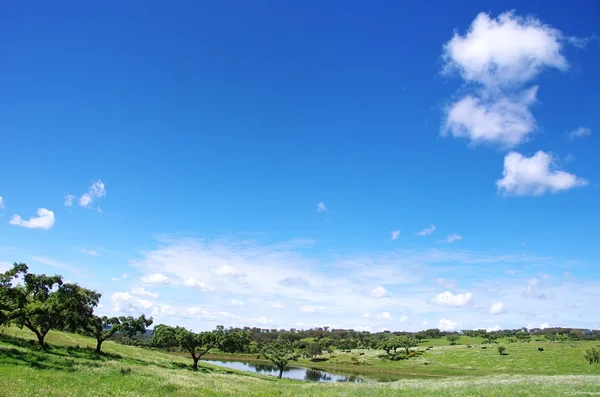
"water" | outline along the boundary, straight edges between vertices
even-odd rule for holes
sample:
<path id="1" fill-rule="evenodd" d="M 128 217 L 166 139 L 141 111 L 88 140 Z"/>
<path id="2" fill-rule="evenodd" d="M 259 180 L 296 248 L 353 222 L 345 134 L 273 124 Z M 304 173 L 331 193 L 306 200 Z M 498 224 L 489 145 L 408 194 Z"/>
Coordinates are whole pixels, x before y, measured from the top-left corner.
<path id="1" fill-rule="evenodd" d="M 331 373 L 326 371 L 308 368 L 294 367 L 287 367 L 283 373 L 283 377 L 285 378 L 315 382 L 349 382 L 358 383 L 380 381 L 392 381 L 406 378 L 406 376 L 391 374 L 370 374 L 366 377 L 364 374 L 352 373 Z M 202 360 L 204 362 L 215 365 L 248 372 L 254 372 L 265 375 L 278 376 L 280 371 L 274 365 L 266 363 L 247 362 L 223 360 Z"/>

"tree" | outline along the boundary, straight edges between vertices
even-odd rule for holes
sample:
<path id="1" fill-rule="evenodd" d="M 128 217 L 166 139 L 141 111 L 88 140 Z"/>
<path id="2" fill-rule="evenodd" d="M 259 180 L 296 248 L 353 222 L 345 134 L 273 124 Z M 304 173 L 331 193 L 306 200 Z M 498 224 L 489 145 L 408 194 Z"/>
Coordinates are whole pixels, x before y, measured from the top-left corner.
<path id="1" fill-rule="evenodd" d="M 267 359 L 271 361 L 279 370 L 278 378 L 281 378 L 284 370 L 288 363 L 297 359 L 292 346 L 289 342 L 282 340 L 277 340 L 267 344 L 265 344 L 261 350 L 261 354 Z"/>
<path id="2" fill-rule="evenodd" d="M 93 316 L 83 329 L 83 333 L 91 336 L 95 338 L 97 342 L 96 349 L 96 353 L 100 353 L 102 343 L 113 336 L 116 332 L 120 332 L 131 338 L 138 333 L 142 334 L 146 331 L 146 327 L 150 326 L 153 322 L 152 318 L 146 319 L 145 315 L 142 314 L 138 319 L 131 316 L 125 317 L 126 316 L 108 318 L 107 316 L 100 317 L 98 316 Z"/>
<path id="3" fill-rule="evenodd" d="M 456 334 L 451 334 L 446 337 L 446 338 L 450 343 L 450 345 L 456 345 L 456 343 L 460 338 L 460 336 Z"/>
<path id="4" fill-rule="evenodd" d="M 594 347 L 594 348 L 587 349 L 584 358 L 588 361 L 590 365 L 594 363 L 598 364 L 599 362 L 600 364 L 600 349 L 598 349 Z"/>
<path id="5" fill-rule="evenodd" d="M 402 336 L 398 338 L 398 342 L 399 346 L 405 349 L 407 356 L 409 353 L 409 349 L 412 347 L 416 347 L 418 344 L 417 340 L 413 337 L 409 336 Z"/>
<path id="6" fill-rule="evenodd" d="M 313 342 L 308 345 L 306 349 L 306 352 L 313 360 L 318 356 L 322 355 L 323 353 L 321 345 L 317 342 Z"/>
<path id="7" fill-rule="evenodd" d="M 62 276 L 57 275 L 53 276 L 30 274 L 26 265 L 20 264 L 14 264 L 13 273 L 23 273 L 23 285 L 17 285 L 10 288 L 11 303 L 12 307 L 9 319 L 14 322 L 20 327 L 26 327 L 37 336 L 40 346 L 44 346 L 44 338 L 51 329 L 62 329 L 73 331 L 85 325 L 93 314 L 93 310 L 102 295 L 94 291 L 83 288 L 76 284 L 63 283 Z"/>
<path id="8" fill-rule="evenodd" d="M 484 341 L 483 343 L 489 343 L 487 344 L 496 343 L 499 336 L 497 332 L 487 332 L 483 335 Z"/>
<path id="9" fill-rule="evenodd" d="M 154 328 L 153 333 L 153 343 L 158 346 L 166 346 L 176 343 L 181 349 L 189 352 L 193 360 L 193 370 L 198 370 L 198 362 L 200 358 L 213 348 L 219 346 L 225 337 L 225 333 L 222 326 L 217 326 L 217 330 L 210 332 L 205 332 L 195 333 L 182 327 L 172 327 L 162 324 Z"/>
<path id="10" fill-rule="evenodd" d="M 219 345 L 219 349 L 224 352 L 229 353 L 244 353 L 248 352 L 250 347 L 251 341 L 250 335 L 248 332 L 240 330 L 236 331 L 230 329 L 230 330 L 225 331 L 225 336 Z"/>
<path id="11" fill-rule="evenodd" d="M 0 325 L 6 324 L 13 320 L 16 314 L 17 302 L 17 294 L 16 290 L 12 284 L 15 279 L 26 274 L 28 269 L 27 265 L 23 263 L 14 263 L 13 268 L 3 273 L 0 273 Z"/>
<path id="12" fill-rule="evenodd" d="M 504 353 L 506 349 L 506 347 L 501 345 L 500 344 L 497 348 L 498 351 L 500 355 L 504 355 Z"/>

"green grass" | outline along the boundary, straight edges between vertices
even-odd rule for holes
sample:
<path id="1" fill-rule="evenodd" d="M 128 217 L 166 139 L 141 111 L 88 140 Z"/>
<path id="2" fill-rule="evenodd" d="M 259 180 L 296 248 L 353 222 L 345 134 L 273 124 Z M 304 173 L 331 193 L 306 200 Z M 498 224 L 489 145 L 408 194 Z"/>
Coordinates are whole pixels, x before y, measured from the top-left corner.
<path id="1" fill-rule="evenodd" d="M 535 342 L 522 346 L 507 344 L 508 356 L 501 356 L 492 348 L 474 351 L 463 346 L 441 346 L 410 360 L 379 365 L 382 369 L 409 368 L 413 361 L 427 359 L 433 363 L 428 366 L 420 365 L 419 371 L 430 372 L 430 367 L 439 366 L 446 373 L 456 366 L 456 372 L 470 374 L 466 367 L 477 367 L 488 364 L 492 368 L 478 370 L 475 376 L 457 376 L 426 379 L 409 379 L 391 383 L 371 384 L 318 384 L 267 377 L 201 364 L 198 372 L 189 371 L 190 360 L 182 356 L 106 342 L 103 348 L 104 354 L 98 356 L 93 352 L 94 340 L 77 335 L 51 331 L 47 339 L 51 348 L 44 350 L 29 342 L 34 336 L 28 332 L 12 327 L 2 329 L 0 340 L 0 396 L 11 396 L 216 396 L 387 396 L 391 395 L 414 396 L 428 395 L 443 396 L 504 396 L 509 395 L 532 396 L 600 394 L 600 366 L 586 364 L 581 353 L 585 343 L 579 342 L 572 349 L 569 342 L 554 346 L 546 341 L 546 360 L 537 357 L 537 350 L 533 353 L 524 346 L 536 347 Z M 491 373 L 510 374 L 519 371 L 513 365 L 524 365 L 525 373 L 550 373 L 563 375 L 487 375 Z M 364 360 L 376 361 L 373 357 Z"/>

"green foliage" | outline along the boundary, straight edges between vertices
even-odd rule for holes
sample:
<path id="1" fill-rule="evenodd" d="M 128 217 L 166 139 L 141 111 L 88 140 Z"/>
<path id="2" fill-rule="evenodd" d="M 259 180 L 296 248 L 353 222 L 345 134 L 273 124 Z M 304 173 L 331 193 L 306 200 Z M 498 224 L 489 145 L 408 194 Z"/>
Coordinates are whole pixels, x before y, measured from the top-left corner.
<path id="1" fill-rule="evenodd" d="M 198 370 L 198 363 L 199 359 L 213 348 L 219 346 L 224 340 L 227 335 L 224 331 L 223 326 L 217 326 L 216 330 L 209 332 L 205 332 L 195 333 L 182 327 L 172 327 L 162 324 L 155 327 L 153 331 L 153 342 L 156 346 L 165 347 L 176 345 L 182 350 L 189 352 L 193 360 L 192 369 Z"/>
<path id="2" fill-rule="evenodd" d="M 318 356 L 322 355 L 323 353 L 321 345 L 317 342 L 312 342 L 307 346 L 306 351 L 307 356 L 311 357 L 314 359 Z"/>
<path id="3" fill-rule="evenodd" d="M 129 338 L 133 337 L 138 333 L 142 334 L 146 331 L 146 327 L 150 326 L 153 322 L 152 318 L 146 319 L 145 315 L 141 315 L 138 319 L 131 316 L 125 317 L 125 316 L 109 318 L 105 316 L 101 317 L 97 316 L 92 316 L 87 323 L 80 331 L 85 334 L 93 337 L 97 340 L 96 352 L 100 354 L 102 343 L 113 336 L 118 332 Z"/>
<path id="4" fill-rule="evenodd" d="M 600 349 L 593 347 L 594 348 L 587 349 L 585 353 L 585 358 L 589 363 L 590 364 L 599 364 L 600 362 Z"/>
<path id="5" fill-rule="evenodd" d="M 15 323 L 20 327 L 26 327 L 36 334 L 39 344 L 43 346 L 45 337 L 51 329 L 62 329 L 73 331 L 86 325 L 93 314 L 93 310 L 102 295 L 94 291 L 83 288 L 76 284 L 63 283 L 62 276 L 57 275 L 53 276 L 39 275 L 28 273 L 28 267 L 24 264 L 15 263 L 12 269 L 0 275 L 0 294 L 3 298 L 1 320 L 5 323 L 11 321 Z M 12 285 L 12 280 L 20 275 L 23 280 L 23 284 Z"/>
<path id="6" fill-rule="evenodd" d="M 497 346 L 497 350 L 500 355 L 504 355 L 505 350 L 506 352 L 506 347 L 502 345 L 498 345 L 500 346 Z"/>
<path id="7" fill-rule="evenodd" d="M 281 378 L 284 370 L 290 361 L 294 361 L 297 360 L 297 357 L 292 346 L 288 341 L 282 340 L 278 340 L 264 345 L 261 350 L 261 354 L 267 359 L 273 363 L 279 370 L 279 378 Z"/>
<path id="8" fill-rule="evenodd" d="M 450 345 L 456 345 L 456 343 L 460 338 L 460 336 L 456 334 L 451 334 L 446 337 L 446 338 L 450 343 Z"/>
<path id="9" fill-rule="evenodd" d="M 483 335 L 482 335 L 484 339 L 483 343 L 486 344 L 498 343 L 497 342 L 498 337 L 499 339 L 499 334 L 496 332 L 487 332 Z"/>
<path id="10" fill-rule="evenodd" d="M 246 353 L 250 351 L 251 342 L 252 342 L 250 334 L 248 332 L 241 330 L 240 331 L 226 330 L 223 338 L 220 343 L 219 348 L 222 351 L 228 353 Z"/>

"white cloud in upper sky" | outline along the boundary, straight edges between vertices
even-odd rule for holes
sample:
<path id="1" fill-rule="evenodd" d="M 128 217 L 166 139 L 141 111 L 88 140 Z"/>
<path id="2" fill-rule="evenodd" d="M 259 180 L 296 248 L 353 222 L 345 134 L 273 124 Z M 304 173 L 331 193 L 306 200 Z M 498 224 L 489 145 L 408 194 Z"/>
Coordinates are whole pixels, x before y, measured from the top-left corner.
<path id="1" fill-rule="evenodd" d="M 151 299 L 155 299 L 159 297 L 159 293 L 154 293 L 146 290 L 142 287 L 136 287 L 132 289 L 132 294 L 137 296 L 151 298 Z"/>
<path id="2" fill-rule="evenodd" d="M 569 64 L 562 53 L 564 37 L 560 31 L 551 27 L 534 17 L 522 17 L 506 11 L 495 19 L 488 14 L 481 13 L 475 18 L 466 34 L 455 33 L 452 39 L 444 45 L 443 55 L 444 63 L 444 74 L 458 73 L 469 86 L 469 93 L 448 105 L 442 133 L 459 137 L 467 137 L 473 144 L 490 143 L 509 148 L 525 142 L 538 127 L 530 109 L 536 101 L 538 86 L 524 87 L 544 69 L 566 70 Z"/>
<path id="3" fill-rule="evenodd" d="M 504 161 L 503 178 L 496 182 L 499 192 L 508 195 L 522 196 L 525 195 L 541 195 L 547 192 L 555 193 L 562 190 L 567 190 L 576 187 L 584 186 L 588 184 L 586 180 L 564 171 L 560 170 L 556 164 L 552 155 L 543 151 L 539 151 L 531 157 L 525 157 L 521 154 L 516 152 L 511 152 L 506 155 Z"/>
<path id="4" fill-rule="evenodd" d="M 400 230 L 395 230 L 391 232 L 391 238 L 392 240 L 396 240 L 400 235 Z"/>
<path id="5" fill-rule="evenodd" d="M 82 253 L 83 252 L 91 256 L 100 256 L 100 255 L 96 250 L 90 249 L 82 249 Z"/>
<path id="6" fill-rule="evenodd" d="M 155 274 L 150 274 L 141 278 L 141 282 L 148 284 L 169 284 L 170 280 L 164 275 L 160 273 L 153 273 Z"/>
<path id="7" fill-rule="evenodd" d="M 444 292 L 439 294 L 434 297 L 433 302 L 439 305 L 451 307 L 461 307 L 465 305 L 470 302 L 472 297 L 472 293 L 470 292 L 463 294 L 454 294 L 449 291 Z"/>
<path id="8" fill-rule="evenodd" d="M 393 320 L 393 319 L 392 315 L 388 312 L 384 311 L 379 315 L 377 317 L 378 320 Z"/>
<path id="9" fill-rule="evenodd" d="M 586 127 L 581 126 L 570 132 L 569 131 L 568 136 L 571 140 L 572 139 L 582 138 L 591 135 L 591 129 Z"/>
<path id="10" fill-rule="evenodd" d="M 328 210 L 328 209 L 324 203 L 322 201 L 317 204 L 316 209 L 317 212 L 323 212 Z"/>
<path id="11" fill-rule="evenodd" d="M 186 287 L 198 288 L 204 291 L 212 291 L 212 288 L 205 283 L 199 280 L 198 281 L 195 277 L 191 277 L 183 281 L 183 285 L 188 286 Z"/>
<path id="12" fill-rule="evenodd" d="M 374 288 L 370 291 L 369 296 L 372 298 L 378 299 L 386 297 L 386 296 L 388 292 L 384 287 L 380 286 L 379 286 L 375 288 Z"/>
<path id="13" fill-rule="evenodd" d="M 3 209 L 4 207 L 4 201 L 2 196 L 0 196 L 0 209 Z"/>
<path id="14" fill-rule="evenodd" d="M 505 312 L 505 308 L 503 303 L 502 302 L 499 302 L 492 304 L 490 308 L 490 314 L 494 315 L 501 314 Z"/>
<path id="15" fill-rule="evenodd" d="M 104 182 L 100 180 L 96 181 L 93 181 L 86 193 L 82 194 L 78 200 L 78 204 L 82 207 L 90 207 L 95 200 L 106 196 L 106 191 Z M 68 193 L 65 196 L 64 204 L 67 206 L 71 206 L 76 196 Z M 98 211 L 101 212 L 101 211 L 98 207 Z"/>
<path id="16" fill-rule="evenodd" d="M 427 227 L 420 231 L 415 233 L 416 236 L 424 236 L 432 234 L 436 229 L 435 225 L 432 224 L 428 227 Z"/>
<path id="17" fill-rule="evenodd" d="M 64 205 L 69 207 L 73 205 L 72 204 L 76 197 L 74 195 L 70 194 L 66 194 L 64 198 Z"/>
<path id="18" fill-rule="evenodd" d="M 9 222 L 9 224 L 32 229 L 36 228 L 39 229 L 48 230 L 52 228 L 55 224 L 55 219 L 54 212 L 45 208 L 40 208 L 36 210 L 37 217 L 32 217 L 28 220 L 21 219 L 21 216 L 15 214 Z"/>
<path id="19" fill-rule="evenodd" d="M 232 306 L 241 307 L 245 304 L 245 302 L 240 300 L 234 299 L 232 299 L 230 303 L 231 303 Z"/>
<path id="20" fill-rule="evenodd" d="M 455 234 L 450 234 L 443 240 L 439 240 L 438 242 L 452 243 L 463 240 L 463 238 L 461 235 Z"/>

